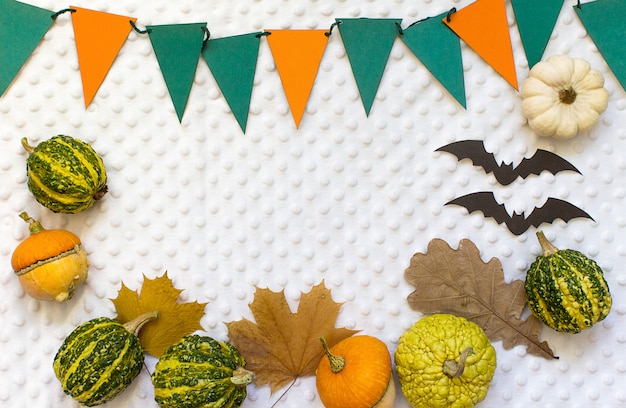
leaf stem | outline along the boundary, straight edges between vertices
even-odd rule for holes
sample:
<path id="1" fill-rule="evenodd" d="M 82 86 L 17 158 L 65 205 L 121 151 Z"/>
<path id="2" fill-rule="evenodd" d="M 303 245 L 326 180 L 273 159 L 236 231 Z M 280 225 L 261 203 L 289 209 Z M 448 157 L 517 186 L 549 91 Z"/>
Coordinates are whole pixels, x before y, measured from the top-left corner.
<path id="1" fill-rule="evenodd" d="M 295 384 L 298 378 L 298 376 L 296 376 L 287 388 L 279 397 L 271 406 L 270 408 L 275 408 L 275 407 L 287 393 Z"/>

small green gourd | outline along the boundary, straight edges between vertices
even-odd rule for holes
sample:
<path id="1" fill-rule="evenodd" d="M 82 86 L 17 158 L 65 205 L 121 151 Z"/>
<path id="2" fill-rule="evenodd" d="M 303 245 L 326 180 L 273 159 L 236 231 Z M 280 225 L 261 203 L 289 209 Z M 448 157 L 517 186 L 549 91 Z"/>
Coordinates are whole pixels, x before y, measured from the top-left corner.
<path id="1" fill-rule="evenodd" d="M 564 249 L 560 250 L 550 243 L 542 232 L 538 231 L 537 236 L 543 252 L 532 264 L 527 273 L 525 283 L 525 292 L 531 312 L 546 325 L 559 332 L 577 333 L 606 318 L 612 306 L 612 298 L 602 270 L 597 263 L 580 252 L 570 249 Z"/>
<path id="2" fill-rule="evenodd" d="M 27 184 L 30 191 L 38 202 L 53 212 L 62 213 L 77 213 L 92 207 L 96 201 L 102 198 L 107 193 L 107 176 L 105 167 L 101 158 L 88 143 L 65 135 L 58 135 L 40 143 L 35 147 L 29 145 L 26 138 L 21 139 L 22 145 L 28 154 L 26 161 L 27 169 Z"/>
<path id="3" fill-rule="evenodd" d="M 254 380 L 254 374 L 244 368 L 246 364 L 245 360 L 234 346 L 227 342 L 218 341 L 207 336 L 189 335 L 167 349 L 157 362 L 152 378 L 155 394 L 155 399 L 160 408 L 195 408 L 200 407 L 223 408 L 235 408 L 241 406 L 247 395 L 246 386 Z"/>
<path id="4" fill-rule="evenodd" d="M 92 319 L 78 326 L 65 340 L 54 358 L 53 367 L 56 376 L 60 382 L 64 392 L 83 405 L 90 407 L 100 405 L 112 400 L 125 390 L 137 376 L 142 369 L 145 356 L 137 334 L 141 327 L 149 321 L 157 317 L 158 312 L 149 312 L 125 324 L 121 323 L 115 319 L 104 317 Z"/>

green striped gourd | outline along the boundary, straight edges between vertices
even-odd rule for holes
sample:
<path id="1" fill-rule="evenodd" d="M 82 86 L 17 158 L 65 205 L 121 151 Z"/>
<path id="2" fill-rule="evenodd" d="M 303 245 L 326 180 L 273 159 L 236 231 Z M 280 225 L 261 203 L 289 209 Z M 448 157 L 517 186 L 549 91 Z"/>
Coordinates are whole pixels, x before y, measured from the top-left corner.
<path id="1" fill-rule="evenodd" d="M 137 334 L 142 325 L 158 316 L 156 312 L 150 312 L 142 315 L 126 324 L 122 324 L 115 319 L 104 317 L 92 319 L 78 326 L 65 340 L 54 358 L 53 367 L 56 376 L 60 382 L 64 392 L 83 405 L 91 407 L 103 404 L 115 398 L 130 385 L 140 372 L 143 365 L 145 356 Z"/>
<path id="2" fill-rule="evenodd" d="M 560 250 L 550 243 L 540 230 L 537 235 L 543 252 L 533 263 L 527 273 L 525 284 L 525 290 L 530 309 L 543 323 L 557 331 L 572 333 L 577 333 L 604 319 L 608 314 L 612 305 L 611 295 L 601 269 L 596 262 L 579 252 L 571 249 Z"/>
<path id="3" fill-rule="evenodd" d="M 27 166 L 28 188 L 40 204 L 56 213 L 77 213 L 92 207 L 96 201 L 102 198 L 107 191 L 107 179 L 106 170 L 102 160 L 89 144 L 69 136 L 58 135 L 40 143 L 35 147 L 30 146 L 26 138 L 22 138 L 22 145 L 29 155 L 26 161 Z"/>
<path id="4" fill-rule="evenodd" d="M 246 386 L 254 380 L 254 374 L 244 368 L 246 362 L 235 347 L 229 343 L 216 340 L 205 336 L 191 335 L 185 337 L 178 343 L 168 348 L 160 358 L 152 375 L 152 381 L 155 391 L 155 398 L 160 408 L 194 408 L 198 407 L 215 408 L 236 408 L 242 404 L 247 395 Z"/>

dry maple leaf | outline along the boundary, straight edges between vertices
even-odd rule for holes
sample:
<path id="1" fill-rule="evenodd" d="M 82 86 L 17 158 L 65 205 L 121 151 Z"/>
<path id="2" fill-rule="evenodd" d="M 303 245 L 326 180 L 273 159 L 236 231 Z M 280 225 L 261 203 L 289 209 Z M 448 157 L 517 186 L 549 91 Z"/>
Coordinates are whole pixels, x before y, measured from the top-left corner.
<path id="1" fill-rule="evenodd" d="M 140 293 L 131 290 L 123 284 L 116 299 L 111 299 L 114 304 L 117 314 L 117 319 L 123 323 L 127 322 L 146 312 L 156 311 L 160 314 L 157 319 L 147 323 L 140 331 L 138 336 L 145 352 L 159 358 L 168 347 L 178 342 L 183 337 L 201 329 L 200 320 L 204 314 L 205 305 L 197 302 L 178 303 L 179 296 L 182 291 L 174 287 L 166 272 L 163 276 L 150 280 L 145 277 Z"/>
<path id="2" fill-rule="evenodd" d="M 333 301 L 330 292 L 321 282 L 308 293 L 301 296 L 297 313 L 293 313 L 285 299 L 284 292 L 273 292 L 268 289 L 257 289 L 250 307 L 256 323 L 244 319 L 227 324 L 229 338 L 246 360 L 246 368 L 256 373 L 256 385 L 270 385 L 271 393 L 273 393 L 299 377 L 314 375 L 318 364 L 324 353 L 319 338 L 324 337 L 330 347 L 357 332 L 344 328 L 334 328 L 341 304 Z"/>
<path id="3" fill-rule="evenodd" d="M 405 272 L 405 279 L 417 288 L 408 297 L 408 302 L 413 309 L 425 313 L 449 313 L 464 317 L 480 325 L 492 341 L 502 340 L 505 349 L 510 349 L 517 345 L 527 345 L 527 353 L 547 358 L 556 358 L 547 342 L 539 342 L 539 334 L 543 324 L 531 314 L 525 321 L 520 318 L 527 301 L 525 295 L 523 281 L 515 280 L 508 284 L 504 280 L 504 275 L 501 263 L 496 257 L 486 263 L 481 260 L 479 251 L 472 241 L 465 239 L 461 241 L 457 250 L 452 249 L 446 242 L 440 239 L 434 239 L 429 243 L 427 254 L 416 253 L 412 258 L 409 266 Z"/>

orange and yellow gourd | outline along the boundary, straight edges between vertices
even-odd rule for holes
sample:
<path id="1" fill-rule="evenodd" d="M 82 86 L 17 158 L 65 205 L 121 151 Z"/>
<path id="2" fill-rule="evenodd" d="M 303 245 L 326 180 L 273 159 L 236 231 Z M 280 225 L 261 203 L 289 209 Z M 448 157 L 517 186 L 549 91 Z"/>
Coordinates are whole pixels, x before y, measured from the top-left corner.
<path id="1" fill-rule="evenodd" d="M 27 213 L 23 212 L 19 216 L 29 223 L 30 236 L 19 244 L 14 251 L 11 260 L 13 269 L 22 287 L 27 294 L 36 299 L 44 300 L 65 301 L 71 299 L 76 288 L 87 279 L 89 264 L 86 252 L 82 245 L 79 237 L 72 232 L 62 229 L 55 229 L 47 230 L 42 227 L 41 223 L 29 217 Z"/>

